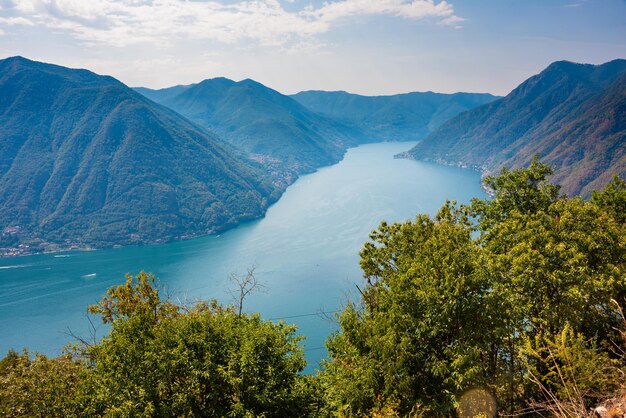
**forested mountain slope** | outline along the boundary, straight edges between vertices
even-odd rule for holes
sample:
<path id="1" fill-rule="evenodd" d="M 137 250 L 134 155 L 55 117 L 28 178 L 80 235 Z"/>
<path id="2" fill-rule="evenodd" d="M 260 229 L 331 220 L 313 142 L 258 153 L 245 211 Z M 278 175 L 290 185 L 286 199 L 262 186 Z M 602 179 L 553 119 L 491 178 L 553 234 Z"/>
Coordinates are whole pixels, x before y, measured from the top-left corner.
<path id="1" fill-rule="evenodd" d="M 466 93 L 445 94 L 429 92 L 416 92 L 386 96 L 365 96 L 338 91 L 334 92 L 318 91 L 304 91 L 292 96 L 296 100 L 311 110 L 338 120 L 361 131 L 367 141 L 391 140 L 404 141 L 421 139 L 449 119 L 465 111 L 495 100 L 498 97 L 488 94 Z"/>
<path id="2" fill-rule="evenodd" d="M 527 165 L 537 153 L 543 161 L 555 167 L 554 181 L 562 185 L 566 193 L 586 196 L 609 181 L 613 174 L 626 175 L 626 60 L 616 60 L 600 65 L 588 65 L 562 61 L 553 63 L 539 74 L 528 79 L 504 98 L 461 114 L 446 123 L 409 151 L 410 157 L 452 164 L 466 165 L 494 171 L 503 166 L 520 167 Z"/>
<path id="3" fill-rule="evenodd" d="M 137 89 L 143 94 L 171 108 L 194 122 L 215 132 L 227 141 L 248 152 L 255 158 L 264 163 L 290 170 L 298 174 L 313 171 L 318 167 L 335 163 L 341 160 L 347 147 L 357 143 L 358 134 L 336 122 L 310 111 L 291 98 L 252 80 L 245 80 L 237 82 L 224 78 L 215 78 L 205 80 L 197 84 L 183 87 L 179 86 L 161 90 Z"/>
<path id="4" fill-rule="evenodd" d="M 149 100 L 111 77 L 101 76 L 85 70 L 75 70 L 14 57 L 0 61 L 0 223 L 3 233 L 1 246 L 46 241 L 67 246 L 71 244 L 94 246 L 163 240 L 219 230 L 243 220 L 259 217 L 282 190 L 258 167 L 242 158 L 231 146 L 172 111 Z"/>

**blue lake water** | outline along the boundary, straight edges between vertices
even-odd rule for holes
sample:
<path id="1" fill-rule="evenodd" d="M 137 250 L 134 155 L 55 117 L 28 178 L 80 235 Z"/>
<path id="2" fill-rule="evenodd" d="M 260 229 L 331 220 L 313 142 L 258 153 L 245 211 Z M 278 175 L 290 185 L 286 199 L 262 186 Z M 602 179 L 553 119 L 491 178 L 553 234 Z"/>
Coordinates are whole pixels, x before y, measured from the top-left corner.
<path id="1" fill-rule="evenodd" d="M 265 217 L 218 235 L 159 245 L 132 247 L 86 252 L 72 252 L 0 259 L 0 358 L 10 348 L 25 348 L 55 356 L 71 338 L 66 333 L 68 328 L 78 334 L 87 335 L 86 307 L 99 299 L 109 287 L 123 282 L 125 273 L 135 274 L 142 270 L 154 273 L 172 296 L 186 300 L 215 298 L 224 303 L 230 303 L 228 275 L 233 272 L 244 273 L 247 267 L 256 265 L 256 276 L 266 288 L 265 293 L 252 294 L 244 306 L 246 311 L 257 311 L 266 319 L 280 319 L 297 324 L 300 333 L 306 336 L 305 349 L 311 371 L 325 355 L 324 339 L 337 325 L 318 312 L 337 311 L 347 299 L 355 298 L 355 284 L 362 284 L 358 253 L 369 234 L 383 219 L 389 222 L 411 219 L 418 213 L 434 214 L 446 199 L 468 202 L 472 197 L 486 197 L 480 186 L 480 175 L 472 171 L 416 161 L 393 159 L 393 155 L 411 148 L 411 143 L 378 143 L 350 149 L 342 162 L 302 177 L 288 189 L 281 199 L 269 209 Z M 98 336 L 104 335 L 106 329 L 100 328 Z"/>

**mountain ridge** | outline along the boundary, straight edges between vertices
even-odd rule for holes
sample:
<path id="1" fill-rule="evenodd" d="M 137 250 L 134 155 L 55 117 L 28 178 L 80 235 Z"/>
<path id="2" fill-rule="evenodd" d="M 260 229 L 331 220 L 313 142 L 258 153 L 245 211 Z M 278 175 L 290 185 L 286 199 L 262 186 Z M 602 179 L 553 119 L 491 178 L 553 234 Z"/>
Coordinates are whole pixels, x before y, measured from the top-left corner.
<path id="1" fill-rule="evenodd" d="M 625 175 L 626 171 L 625 149 L 626 133 L 624 94 L 625 88 L 626 60 L 618 59 L 601 65 L 579 64 L 567 61 L 554 62 L 541 72 L 524 81 L 504 98 L 458 115 L 444 124 L 407 153 L 410 157 L 457 165 L 464 165 L 493 173 L 503 166 L 515 168 L 528 164 L 535 154 L 556 168 L 553 180 L 563 185 L 565 193 L 589 196 L 592 190 L 605 184 L 613 174 Z M 594 106 L 595 102 L 604 102 L 609 96 L 611 103 L 604 103 L 604 116 Z"/>
<path id="2" fill-rule="evenodd" d="M 279 171 L 284 170 L 292 172 L 294 176 L 311 172 L 322 166 L 333 164 L 341 160 L 347 148 L 357 143 L 356 139 L 341 126 L 335 122 L 310 111 L 291 98 L 282 94 L 251 79 L 234 81 L 221 76 L 201 81 L 182 90 L 173 91 L 169 88 L 157 90 L 141 89 L 140 92 L 156 99 L 162 104 L 172 109 L 196 123 L 219 134 L 223 138 Z"/>
<path id="3" fill-rule="evenodd" d="M 243 158 L 240 151 L 166 107 L 153 102 L 111 77 L 98 75 L 87 70 L 78 70 L 32 61 L 20 57 L 0 61 L 0 223 L 3 227 L 1 243 L 10 244 L 99 246 L 159 241 L 213 232 L 262 215 L 269 204 L 279 197 L 285 186 L 263 172 L 258 165 Z"/>
<path id="4" fill-rule="evenodd" d="M 485 93 L 457 93 L 449 94 L 430 92 L 413 92 L 391 95 L 368 96 L 350 93 L 343 91 L 332 91 L 311 90 L 301 92 L 291 96 L 306 107 L 325 116 L 332 117 L 345 124 L 361 131 L 366 138 L 363 142 L 371 142 L 383 140 L 406 141 L 418 140 L 422 138 L 445 121 L 464 111 L 494 100 L 498 97 Z"/>

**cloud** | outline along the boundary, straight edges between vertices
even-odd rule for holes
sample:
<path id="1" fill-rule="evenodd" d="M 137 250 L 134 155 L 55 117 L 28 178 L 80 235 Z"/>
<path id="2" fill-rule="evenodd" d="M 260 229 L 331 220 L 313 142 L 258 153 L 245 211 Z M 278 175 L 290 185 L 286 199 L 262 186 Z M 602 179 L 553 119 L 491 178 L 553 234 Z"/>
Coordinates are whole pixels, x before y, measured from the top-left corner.
<path id="1" fill-rule="evenodd" d="M 30 20 L 23 17 L 1 17 L 0 15 L 0 25 L 11 26 L 17 25 L 28 26 L 33 26 L 36 24 Z"/>
<path id="2" fill-rule="evenodd" d="M 446 17 L 439 22 L 440 24 L 454 27 L 455 29 L 459 29 L 463 27 L 460 23 L 466 21 L 466 19 L 459 17 L 455 15 L 451 15 L 447 17 Z"/>
<path id="3" fill-rule="evenodd" d="M 573 1 L 569 3 L 564 4 L 563 7 L 566 8 L 576 9 L 580 8 L 586 5 L 584 4 L 588 2 L 588 0 L 576 0 L 578 1 Z"/>
<path id="4" fill-rule="evenodd" d="M 261 45 L 285 46 L 295 42 L 312 43 L 316 36 L 330 31 L 335 23 L 357 16 L 387 15 L 407 19 L 432 19 L 444 25 L 457 26 L 463 19 L 455 15 L 453 7 L 448 1 L 422 0 L 339 0 L 329 1 L 318 7 L 308 6 L 299 11 L 286 11 L 278 0 L 244 0 L 226 3 L 216 0 L 195 1 L 185 0 L 10 0 L 7 7 L 0 9 L 0 27 L 15 25 L 35 25 L 68 32 L 81 41 L 119 46 L 148 42 L 167 45 L 177 39 L 206 40 L 230 44 L 245 40 L 252 40 Z"/>
<path id="5" fill-rule="evenodd" d="M 426 1 L 380 0 L 373 1 L 369 0 L 344 0 L 324 4 L 321 8 L 317 9 L 309 8 L 303 13 L 321 21 L 330 22 L 340 19 L 352 16 L 365 15 L 390 15 L 407 18 L 418 19 L 430 17 L 449 17 L 454 15 L 453 6 L 445 1 L 437 3 L 433 1 Z"/>

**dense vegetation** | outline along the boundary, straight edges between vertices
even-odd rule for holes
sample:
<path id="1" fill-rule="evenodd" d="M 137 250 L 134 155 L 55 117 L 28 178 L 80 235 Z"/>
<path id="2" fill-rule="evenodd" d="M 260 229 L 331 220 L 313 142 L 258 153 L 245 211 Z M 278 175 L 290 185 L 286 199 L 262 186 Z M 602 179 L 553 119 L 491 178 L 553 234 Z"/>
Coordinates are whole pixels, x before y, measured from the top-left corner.
<path id="1" fill-rule="evenodd" d="M 626 60 L 616 60 L 600 65 L 585 65 L 562 61 L 553 63 L 539 74 L 528 79 L 504 98 L 461 114 L 451 119 L 408 152 L 414 158 L 477 167 L 494 172 L 501 167 L 522 167 L 528 165 L 535 154 L 539 154 L 543 161 L 555 167 L 554 182 L 560 184 L 568 195 L 580 194 L 586 197 L 609 182 L 613 174 L 626 175 L 626 77 Z"/>
<path id="2" fill-rule="evenodd" d="M 0 362 L 0 415 L 8 417 L 35 416 L 271 416 L 442 416 L 454 414 L 465 391 L 478 388 L 497 397 L 501 412 L 563 416 L 591 416 L 589 410 L 624 387 L 626 336 L 624 319 L 619 307 L 626 304 L 626 183 L 617 177 L 588 201 L 560 196 L 558 187 L 547 182 L 552 170 L 535 159 L 528 169 L 503 170 L 499 177 L 485 179 L 495 196 L 492 200 L 474 200 L 468 205 L 445 204 L 434 218 L 420 214 L 414 221 L 380 225 L 360 254 L 366 282 L 359 301 L 347 305 L 338 316 L 340 328 L 328 341 L 329 356 L 316 376 L 303 376 L 303 352 L 294 327 L 268 321 L 210 301 L 184 307 L 161 298 L 151 276 L 144 273 L 113 289 L 90 311 L 112 325 L 109 335 L 99 342 L 84 341 L 70 347 L 66 355 L 54 359 L 11 352 Z"/>
<path id="3" fill-rule="evenodd" d="M 489 94 L 467 93 L 444 94 L 429 92 L 416 92 L 386 96 L 365 96 L 343 92 L 305 91 L 291 96 L 296 100 L 311 110 L 339 121 L 358 130 L 361 142 L 375 141 L 406 141 L 422 139 L 446 121 L 463 112 L 493 101 L 498 97 Z"/>
<path id="4" fill-rule="evenodd" d="M 474 200 L 469 206 L 444 205 L 434 219 L 421 214 L 414 221 L 392 225 L 382 224 L 362 250 L 361 263 L 367 282 L 360 305 L 349 305 L 340 317 L 341 332 L 329 339 L 330 358 L 322 375 L 330 404 L 350 415 L 360 416 L 391 409 L 403 416 L 417 410 L 440 414 L 451 414 L 460 393 L 475 386 L 485 388 L 496 395 L 504 412 L 513 413 L 542 402 L 546 393 L 564 397 L 566 393 L 582 393 L 583 409 L 616 390 L 619 382 L 613 343 L 619 343 L 623 323 L 615 302 L 626 303 L 626 226 L 623 213 L 626 208 L 626 184 L 617 178 L 602 192 L 594 194 L 592 201 L 559 197 L 559 188 L 546 182 L 551 170 L 535 160 L 527 170 L 503 171 L 500 177 L 485 180 L 495 194 L 494 200 Z M 566 368 L 563 380 L 554 368 Z"/>
<path id="5" fill-rule="evenodd" d="M 355 135 L 340 124 L 310 111 L 293 99 L 252 80 L 245 80 L 237 82 L 224 78 L 213 78 L 188 86 L 178 86 L 159 90 L 137 89 L 141 93 L 154 100 L 173 109 L 198 124 L 215 132 L 223 138 L 267 164 L 277 169 L 292 170 L 296 175 L 313 171 L 321 166 L 333 164 L 341 160 L 347 147 L 356 144 Z"/>
<path id="6" fill-rule="evenodd" d="M 167 108 L 157 105 L 111 77 L 100 76 L 85 70 L 75 70 L 14 57 L 0 61 L 0 209 L 0 247 L 48 242 L 67 247 L 71 244 L 93 246 L 164 240 L 222 229 L 241 221 L 260 217 L 270 203 L 277 199 L 286 184 L 278 184 L 254 163 L 246 160 L 231 146 Z"/>
<path id="7" fill-rule="evenodd" d="M 112 324 L 110 334 L 96 344 L 85 343 L 72 347 L 69 354 L 55 359 L 12 352 L 0 362 L 0 412 L 2 416 L 80 417 L 93 416 L 126 417 L 146 416 L 213 417 L 236 416 L 305 416 L 315 405 L 310 404 L 313 392 L 309 377 L 299 375 L 305 364 L 295 327 L 261 320 L 258 315 L 238 314 L 233 308 L 220 306 L 216 302 L 200 303 L 190 306 L 179 306 L 160 298 L 152 276 L 142 273 L 136 277 L 128 277 L 125 284 L 111 289 L 98 305 L 91 306 L 89 311 L 101 315 L 103 322 Z"/>

